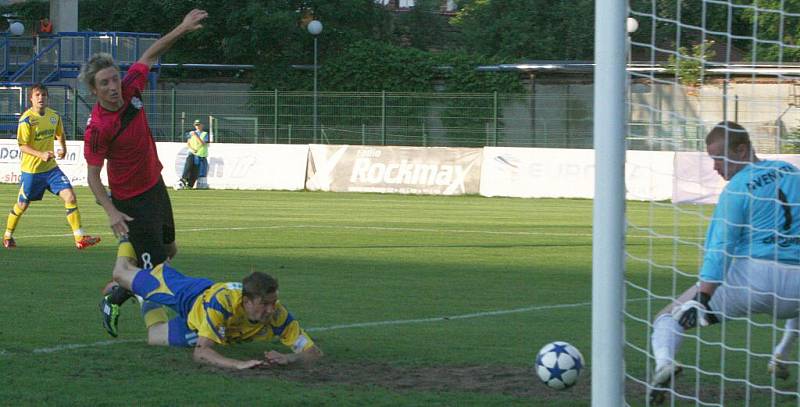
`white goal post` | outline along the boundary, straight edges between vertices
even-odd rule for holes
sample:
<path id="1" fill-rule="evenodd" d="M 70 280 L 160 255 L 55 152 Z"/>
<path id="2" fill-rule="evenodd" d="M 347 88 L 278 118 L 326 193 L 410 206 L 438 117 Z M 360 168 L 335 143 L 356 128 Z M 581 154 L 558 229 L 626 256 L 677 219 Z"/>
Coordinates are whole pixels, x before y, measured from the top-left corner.
<path id="1" fill-rule="evenodd" d="M 592 321 L 592 406 L 623 406 L 623 335 L 622 314 L 624 247 L 624 178 L 625 144 L 622 135 L 626 133 L 625 108 L 626 54 L 625 19 L 627 15 L 627 3 L 620 0 L 597 0 L 595 12 L 595 52 L 594 111 L 595 185 L 595 196 L 593 212 Z"/>

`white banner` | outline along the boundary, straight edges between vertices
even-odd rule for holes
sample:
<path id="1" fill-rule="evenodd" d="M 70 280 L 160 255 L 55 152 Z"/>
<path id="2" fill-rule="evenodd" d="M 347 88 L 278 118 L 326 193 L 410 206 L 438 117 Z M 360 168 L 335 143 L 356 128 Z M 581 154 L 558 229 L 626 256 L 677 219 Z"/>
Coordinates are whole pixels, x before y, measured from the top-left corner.
<path id="1" fill-rule="evenodd" d="M 63 160 L 56 160 L 60 168 L 69 179 L 73 185 L 87 185 L 86 179 L 87 175 L 87 166 L 83 154 L 83 141 L 67 141 L 67 154 Z M 21 153 L 16 139 L 0 139 L 0 183 L 19 183 Z M 61 147 L 55 142 L 57 150 Z"/>
<path id="2" fill-rule="evenodd" d="M 254 189 L 277 190 L 300 190 L 304 188 L 308 151 L 308 145 L 248 144 L 210 144 L 208 160 L 209 165 L 207 182 L 211 189 Z M 161 173 L 167 186 L 174 186 L 181 176 L 188 151 L 185 143 L 157 143 L 158 154 L 164 167 Z"/>
<path id="3" fill-rule="evenodd" d="M 304 186 L 308 156 L 308 145 L 213 144 L 209 148 L 209 159 L 208 183 L 211 188 L 226 189 L 261 189 L 302 190 Z M 163 165 L 162 176 L 168 186 L 174 186 L 182 173 L 187 151 L 185 143 L 157 143 L 158 154 Z M 68 154 L 66 158 L 58 161 L 59 167 L 69 178 L 73 185 L 87 185 L 86 176 L 87 166 L 83 156 L 83 141 L 67 141 Z M 18 183 L 20 174 L 20 153 L 16 140 L 0 140 L 0 183 Z M 105 170 L 102 174 L 103 182 L 107 184 Z"/>
<path id="4" fill-rule="evenodd" d="M 311 145 L 306 184 L 307 190 L 315 190 L 345 192 L 369 192 L 448 195 L 474 194 L 479 192 L 482 150 L 478 148 L 408 147 L 328 145 Z"/>
<path id="5" fill-rule="evenodd" d="M 715 204 L 726 182 L 714 169 L 714 162 L 706 152 L 677 152 L 675 159 L 675 173 L 672 202 L 678 203 Z M 779 160 L 786 161 L 800 168 L 800 155 L 792 154 L 758 154 L 759 159 Z"/>
<path id="6" fill-rule="evenodd" d="M 505 147 L 485 147 L 484 152 L 484 160 L 481 173 L 480 194 L 486 196 L 574 198 L 594 198 L 595 159 L 594 150 L 584 149 L 517 148 Z M 673 152 L 627 151 L 626 176 L 627 199 L 636 200 L 661 200 L 668 199 L 672 196 Z"/>

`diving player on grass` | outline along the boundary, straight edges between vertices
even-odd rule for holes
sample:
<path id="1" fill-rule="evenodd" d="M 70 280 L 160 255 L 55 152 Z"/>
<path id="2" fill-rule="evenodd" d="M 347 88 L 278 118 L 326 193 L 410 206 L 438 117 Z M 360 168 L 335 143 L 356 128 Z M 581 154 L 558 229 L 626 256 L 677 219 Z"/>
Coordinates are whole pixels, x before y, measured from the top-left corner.
<path id="1" fill-rule="evenodd" d="M 143 269 L 136 266 L 135 252 L 130 242 L 122 237 L 118 250 L 118 255 L 113 272 L 113 279 L 120 286 L 112 286 L 111 291 L 126 289 L 143 299 L 141 311 L 148 330 L 148 344 L 155 345 L 186 347 L 194 347 L 193 356 L 195 361 L 225 368 L 246 369 L 261 366 L 282 365 L 313 362 L 322 356 L 322 352 L 278 299 L 278 281 L 266 273 L 254 272 L 244 278 L 242 282 L 216 283 L 208 279 L 187 277 L 165 263 Z M 213 346 L 257 340 L 267 341 L 277 339 L 291 349 L 293 353 L 281 353 L 274 350 L 264 353 L 264 357 L 247 360 L 239 360 L 226 357 L 217 352 Z M 101 304 L 104 326 L 111 336 L 117 337 L 117 325 L 120 306 L 109 302 L 112 295 L 108 293 Z M 177 315 L 169 321 L 165 307 L 171 308 Z"/>

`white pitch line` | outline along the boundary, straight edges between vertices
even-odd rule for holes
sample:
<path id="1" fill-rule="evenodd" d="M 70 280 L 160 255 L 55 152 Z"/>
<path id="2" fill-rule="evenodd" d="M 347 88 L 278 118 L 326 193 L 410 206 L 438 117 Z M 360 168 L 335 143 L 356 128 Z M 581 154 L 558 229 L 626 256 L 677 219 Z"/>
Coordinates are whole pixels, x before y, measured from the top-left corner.
<path id="1" fill-rule="evenodd" d="M 334 325 L 325 327 L 315 327 L 307 328 L 306 331 L 311 332 L 319 332 L 353 328 L 360 328 L 378 326 L 412 324 L 476 318 L 503 315 L 526 312 L 557 309 L 573 308 L 590 306 L 592 302 L 582 302 L 584 303 L 560 304 L 544 305 L 502 310 L 490 311 L 448 316 L 415 319 L 378 321 L 358 323 Z M 134 343 L 145 342 L 141 339 L 139 340 L 107 340 L 84 344 L 66 344 L 52 347 L 35 349 L 30 353 L 37 354 L 41 354 L 56 353 L 69 350 L 108 346 L 125 343 Z M 0 350 L 0 356 L 12 356 L 12 353 L 4 350 Z M 635 302 L 647 300 L 647 298 L 640 298 L 636 299 L 630 299 L 625 302 Z"/>
<path id="2" fill-rule="evenodd" d="M 335 325 L 326 327 L 310 328 L 305 330 L 309 332 L 317 332 L 351 328 L 357 328 L 378 326 L 410 324 L 434 322 L 453 320 L 477 318 L 481 317 L 502 315 L 525 312 L 554 309 L 571 308 L 586 306 L 590 306 L 592 302 L 583 302 L 585 303 L 561 304 L 538 306 L 534 306 L 505 310 L 491 311 L 449 316 L 427 318 L 403 320 L 397 320 L 379 321 L 359 323 Z"/>
<path id="3" fill-rule="evenodd" d="M 420 228 L 398 227 L 366 226 L 330 225 L 270 225 L 268 226 L 226 227 L 222 228 L 191 228 L 179 229 L 176 231 L 181 233 L 192 232 L 227 231 L 240 231 L 274 229 L 339 229 L 362 230 L 390 231 L 409 232 L 442 233 L 484 234 L 493 235 L 530 236 L 548 236 L 571 237 L 591 237 L 592 233 L 568 233 L 546 232 L 524 231 L 502 231 L 480 230 L 455 229 Z M 60 237 L 72 236 L 70 234 L 49 234 L 45 235 L 23 235 L 17 237 L 26 238 L 37 238 Z M 661 238 L 647 235 L 634 235 L 630 234 L 628 238 L 645 238 L 650 237 L 656 239 Z M 98 235 L 110 235 L 110 233 L 101 233 Z"/>
<path id="4" fill-rule="evenodd" d="M 86 348 L 107 346 L 124 343 L 129 343 L 144 342 L 143 338 L 138 340 L 109 340 L 101 341 L 85 344 L 67 344 L 53 347 L 35 349 L 31 352 L 35 354 L 48 353 L 54 353 L 69 350 Z"/>
<path id="5" fill-rule="evenodd" d="M 590 301 L 585 303 L 565 304 L 561 304 L 529 307 L 513 309 L 474 313 L 459 315 L 418 319 L 404 320 L 379 321 L 360 323 L 336 325 L 325 327 L 307 328 L 306 331 L 311 332 L 317 332 L 351 328 L 357 328 L 384 325 L 395 325 L 421 323 L 473 318 L 500 315 L 515 313 L 560 308 L 571 308 L 591 305 Z M 117 344 L 142 342 L 145 340 L 107 340 L 84 344 L 65 344 L 52 347 L 35 349 L 31 352 L 35 354 L 50 353 L 55 353 L 63 351 L 86 348 L 109 346 Z M 9 356 L 10 352 L 5 352 L 0 355 Z"/>

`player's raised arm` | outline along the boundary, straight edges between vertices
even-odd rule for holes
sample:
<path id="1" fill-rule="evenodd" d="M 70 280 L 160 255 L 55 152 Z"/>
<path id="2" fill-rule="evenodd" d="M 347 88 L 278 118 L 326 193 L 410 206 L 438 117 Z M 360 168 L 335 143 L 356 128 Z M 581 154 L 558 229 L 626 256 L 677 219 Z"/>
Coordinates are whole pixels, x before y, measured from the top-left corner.
<path id="1" fill-rule="evenodd" d="M 213 349 L 215 342 L 207 337 L 199 336 L 193 352 L 193 359 L 198 362 L 210 364 L 218 367 L 236 369 L 240 370 L 253 368 L 263 364 L 266 362 L 259 360 L 239 360 L 226 357 L 220 354 Z"/>
<path id="2" fill-rule="evenodd" d="M 194 9 L 185 16 L 183 20 L 178 26 L 151 45 L 142 55 L 137 62 L 147 65 L 149 67 L 153 65 L 158 58 L 172 47 L 179 38 L 188 33 L 203 28 L 201 23 L 209 14 L 204 10 Z"/>

